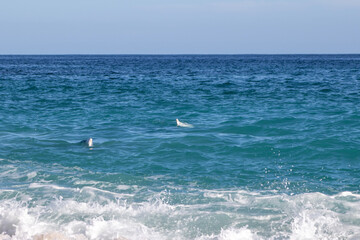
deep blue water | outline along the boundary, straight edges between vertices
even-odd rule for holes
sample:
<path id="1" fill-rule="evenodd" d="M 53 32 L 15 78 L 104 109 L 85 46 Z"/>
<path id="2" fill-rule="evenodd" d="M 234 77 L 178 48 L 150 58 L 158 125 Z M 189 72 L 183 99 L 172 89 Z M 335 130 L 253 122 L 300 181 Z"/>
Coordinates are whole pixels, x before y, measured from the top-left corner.
<path id="1" fill-rule="evenodd" d="M 140 55 L 65 55 L 61 56 L 0 56 L 0 233 L 11 239 L 32 239 L 49 234 L 55 239 L 62 237 L 66 239 L 352 239 L 360 239 L 360 55 L 166 55 L 162 56 Z M 195 126 L 191 128 L 176 127 L 176 118 Z M 89 147 L 78 142 L 93 137 L 94 147 Z"/>

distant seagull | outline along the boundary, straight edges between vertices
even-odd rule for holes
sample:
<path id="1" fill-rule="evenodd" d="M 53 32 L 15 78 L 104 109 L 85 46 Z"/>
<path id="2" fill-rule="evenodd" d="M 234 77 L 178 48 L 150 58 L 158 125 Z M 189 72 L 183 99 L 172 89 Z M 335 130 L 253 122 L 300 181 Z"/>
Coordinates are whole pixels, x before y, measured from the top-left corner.
<path id="1" fill-rule="evenodd" d="M 84 144 L 85 144 L 89 147 L 93 147 L 93 139 L 91 138 L 86 139 L 88 140 L 82 140 L 81 143 Z"/>
<path id="2" fill-rule="evenodd" d="M 182 127 L 192 128 L 195 127 L 191 124 L 180 122 L 177 118 L 176 120 L 177 126 Z"/>

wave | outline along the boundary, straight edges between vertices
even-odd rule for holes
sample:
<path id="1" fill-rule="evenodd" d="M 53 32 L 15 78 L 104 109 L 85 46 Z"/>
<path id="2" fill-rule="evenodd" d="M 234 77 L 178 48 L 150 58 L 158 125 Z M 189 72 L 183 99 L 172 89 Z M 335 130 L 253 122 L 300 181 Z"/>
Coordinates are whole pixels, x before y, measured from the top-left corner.
<path id="1" fill-rule="evenodd" d="M 59 186 L 31 185 L 40 188 L 48 187 L 54 190 L 53 199 L 48 201 L 33 201 L 29 199 L 24 201 L 19 192 L 14 198 L 0 200 L 0 239 L 135 239 L 194 239 L 198 240 L 261 239 L 358 239 L 360 235 L 360 228 L 358 218 L 360 214 L 360 194 L 345 191 L 335 195 L 328 195 L 316 192 L 293 195 L 280 194 L 275 191 L 261 192 L 254 192 L 243 190 L 209 190 L 189 189 L 185 192 L 174 189 L 170 189 L 159 192 L 148 191 L 143 196 L 114 193 L 92 187 L 87 187 L 77 190 L 77 194 L 67 198 L 61 196 L 62 192 L 68 190 Z M 120 189 L 128 189 L 128 186 L 121 186 Z"/>

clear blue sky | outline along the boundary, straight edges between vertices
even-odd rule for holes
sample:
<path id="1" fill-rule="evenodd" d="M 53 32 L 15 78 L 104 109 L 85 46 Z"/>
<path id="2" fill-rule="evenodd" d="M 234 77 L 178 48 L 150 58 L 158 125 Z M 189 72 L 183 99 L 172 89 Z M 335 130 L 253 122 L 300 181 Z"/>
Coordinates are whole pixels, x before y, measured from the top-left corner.
<path id="1" fill-rule="evenodd" d="M 211 54 L 233 54 L 264 53 L 268 54 L 295 53 L 360 53 L 360 0 L 167 0 L 20 0 L 0 0 L 0 54 L 142 54 L 184 54 L 188 53 Z"/>

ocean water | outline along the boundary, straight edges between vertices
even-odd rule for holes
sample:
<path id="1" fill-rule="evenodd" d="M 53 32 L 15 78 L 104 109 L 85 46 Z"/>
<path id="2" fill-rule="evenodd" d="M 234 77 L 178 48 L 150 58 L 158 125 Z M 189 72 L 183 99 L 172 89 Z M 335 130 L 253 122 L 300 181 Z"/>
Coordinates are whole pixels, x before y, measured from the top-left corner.
<path id="1" fill-rule="evenodd" d="M 82 55 L 66 56 L 0 56 L 0 239 L 157 239 L 194 239 L 199 240 L 252 239 L 360 239 L 360 55 L 174 55 L 155 56 L 119 55 Z M 195 126 L 191 128 L 177 127 L 176 118 Z M 94 147 L 88 147 L 79 141 L 93 137 Z"/>

